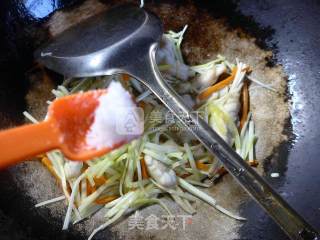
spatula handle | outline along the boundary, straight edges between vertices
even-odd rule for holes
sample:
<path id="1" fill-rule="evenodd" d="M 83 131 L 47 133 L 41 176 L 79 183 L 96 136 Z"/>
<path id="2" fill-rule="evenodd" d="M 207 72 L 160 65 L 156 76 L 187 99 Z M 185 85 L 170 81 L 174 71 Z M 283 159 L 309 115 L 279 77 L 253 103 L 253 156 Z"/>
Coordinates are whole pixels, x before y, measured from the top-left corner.
<path id="1" fill-rule="evenodd" d="M 307 223 L 285 200 L 270 187 L 268 183 L 239 156 L 210 126 L 188 107 L 184 104 L 182 99 L 178 95 L 165 81 L 162 77 L 155 63 L 155 55 L 156 45 L 153 45 L 150 50 L 149 55 L 144 63 L 135 64 L 135 68 L 129 69 L 130 73 L 146 85 L 167 107 L 198 139 L 203 145 L 221 161 L 226 169 L 230 172 L 241 185 L 266 211 L 278 224 L 286 233 L 291 239 L 310 240 L 315 240 L 319 238 L 319 235 L 314 228 Z"/>
<path id="2" fill-rule="evenodd" d="M 1 131 L 0 134 L 0 169 L 4 168 L 22 161 L 41 153 L 57 148 L 59 144 L 57 131 L 55 126 L 51 121 L 46 121 L 36 124 L 32 124 Z"/>

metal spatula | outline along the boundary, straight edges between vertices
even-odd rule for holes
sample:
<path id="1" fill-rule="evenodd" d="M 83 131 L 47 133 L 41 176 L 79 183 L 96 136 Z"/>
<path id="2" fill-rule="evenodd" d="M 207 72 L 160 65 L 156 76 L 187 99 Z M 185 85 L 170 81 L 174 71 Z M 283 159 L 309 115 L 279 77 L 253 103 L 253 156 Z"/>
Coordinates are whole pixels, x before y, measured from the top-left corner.
<path id="1" fill-rule="evenodd" d="M 131 6 L 120 6 L 109 11 L 93 17 L 67 30 L 58 36 L 45 46 L 36 52 L 36 58 L 50 69 L 69 77 L 85 77 L 123 73 L 128 74 L 137 79 L 147 86 L 163 103 L 203 144 L 212 153 L 223 163 L 225 168 L 231 173 L 248 193 L 256 200 L 287 234 L 292 239 L 319 239 L 319 234 L 272 189 L 227 143 L 204 121 L 195 114 L 163 79 L 156 65 L 155 58 L 157 47 L 163 33 L 161 21 L 158 17 L 141 9 Z"/>

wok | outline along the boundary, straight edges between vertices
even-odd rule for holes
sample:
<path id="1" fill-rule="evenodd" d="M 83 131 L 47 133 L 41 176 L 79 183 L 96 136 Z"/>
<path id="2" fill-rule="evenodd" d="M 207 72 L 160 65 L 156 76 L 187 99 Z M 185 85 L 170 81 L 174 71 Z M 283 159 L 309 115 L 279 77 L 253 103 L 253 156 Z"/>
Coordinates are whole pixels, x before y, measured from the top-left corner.
<path id="1" fill-rule="evenodd" d="M 320 111 L 318 106 L 320 93 L 319 88 L 320 50 L 316 47 L 320 36 L 318 16 L 320 12 L 320 7 L 318 1 L 276 1 L 266 0 L 262 1 L 243 0 L 239 1 L 194 1 L 197 8 L 207 11 L 216 19 L 225 18 L 230 28 L 241 28 L 245 33 L 256 37 L 256 44 L 265 49 L 271 49 L 274 53 L 274 58 L 268 60 L 269 68 L 276 64 L 282 64 L 288 77 L 288 99 L 291 104 L 291 118 L 287 123 L 284 130 L 290 138 L 276 149 L 273 155 L 265 159 L 263 167 L 265 177 L 289 202 L 300 213 L 316 228 L 320 228 L 320 193 L 319 189 L 320 183 L 318 156 L 320 152 L 317 142 L 320 131 L 318 127 Z M 73 11 L 82 1 L 25 0 L 0 2 L 1 20 L 0 71 L 1 75 L 0 94 L 0 127 L 4 128 L 23 123 L 22 113 L 27 107 L 25 98 L 30 86 L 26 73 L 34 64 L 32 51 L 51 36 L 44 24 L 50 20 L 52 12 L 62 8 L 66 11 Z M 84 233 L 72 229 L 68 232 L 61 232 L 61 219 L 55 218 L 48 209 L 34 210 L 34 200 L 30 195 L 26 195 L 15 182 L 14 170 L 10 169 L 0 173 L 1 188 L 0 201 L 0 239 L 84 239 Z M 241 213 L 249 219 L 239 230 L 240 239 L 288 239 L 265 213 L 252 201 L 248 201 L 241 206 Z M 154 4 L 168 3 L 175 7 L 187 4 L 192 1 L 150 1 Z M 271 172 L 279 172 L 282 177 L 274 179 L 269 177 Z M 58 83 L 62 78 L 54 73 L 49 73 Z M 108 232 L 110 239 L 117 238 L 116 234 Z M 101 1 L 102 4 L 113 1 Z"/>

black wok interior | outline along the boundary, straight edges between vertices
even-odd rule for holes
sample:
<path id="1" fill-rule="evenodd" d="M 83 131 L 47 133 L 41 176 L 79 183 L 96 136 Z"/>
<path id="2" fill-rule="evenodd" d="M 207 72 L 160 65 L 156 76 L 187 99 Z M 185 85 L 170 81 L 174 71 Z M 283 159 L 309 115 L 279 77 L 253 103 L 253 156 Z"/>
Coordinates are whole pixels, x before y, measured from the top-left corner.
<path id="1" fill-rule="evenodd" d="M 320 130 L 319 126 L 320 112 L 320 52 L 319 48 L 320 30 L 320 3 L 316 0 L 262 0 L 216 1 L 204 0 L 195 2 L 199 8 L 207 9 L 215 18 L 227 17 L 230 27 L 240 27 L 250 34 L 257 38 L 257 43 L 260 47 L 273 50 L 275 58 L 269 61 L 270 67 L 274 64 L 282 64 L 288 77 L 288 98 L 292 105 L 292 118 L 288 123 L 285 130 L 289 133 L 291 137 L 289 142 L 280 146 L 275 153 L 276 157 L 264 164 L 266 178 L 296 210 L 318 229 L 320 229 L 320 179 L 319 144 Z M 0 1 L 0 129 L 24 123 L 22 112 L 26 109 L 25 96 L 28 90 L 28 82 L 26 78 L 26 72 L 34 64 L 33 57 L 33 50 L 49 38 L 48 31 L 42 25 L 55 10 L 62 8 L 72 11 L 72 7 L 83 1 L 71 0 L 12 0 L 10 1 Z M 8 171 L 1 171 L 0 176 L 0 239 L 20 240 L 85 239 L 80 234 L 73 231 L 61 232 L 61 220 L 52 218 L 49 212 L 44 209 L 38 210 L 34 208 L 34 202 L 23 194 L 13 183 L 12 177 Z M 272 221 L 252 200 L 242 207 L 242 214 L 249 219 L 240 230 L 241 239 L 255 240 L 260 239 L 288 239 Z M 282 177 L 274 179 L 269 177 L 271 172 L 279 172 Z M 167 1 L 173 4 L 188 4 L 187 0 Z M 110 239 L 117 238 L 110 233 Z"/>

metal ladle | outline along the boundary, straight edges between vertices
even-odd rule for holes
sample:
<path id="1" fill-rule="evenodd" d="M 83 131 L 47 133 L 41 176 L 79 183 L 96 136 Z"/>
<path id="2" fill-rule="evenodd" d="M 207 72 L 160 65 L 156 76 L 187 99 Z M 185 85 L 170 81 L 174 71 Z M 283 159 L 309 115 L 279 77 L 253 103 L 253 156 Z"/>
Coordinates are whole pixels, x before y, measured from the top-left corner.
<path id="1" fill-rule="evenodd" d="M 65 31 L 35 53 L 36 58 L 50 69 L 69 77 L 87 77 L 125 73 L 139 80 L 151 90 L 163 103 L 198 139 L 202 144 L 222 162 L 224 166 L 250 195 L 256 200 L 285 232 L 292 239 L 319 239 L 319 234 L 294 210 L 265 182 L 263 178 L 254 171 L 208 124 L 197 116 L 183 101 L 161 76 L 155 61 L 156 50 L 163 33 L 162 24 L 158 17 L 142 9 L 126 5 L 114 8 L 106 12 L 90 18 Z"/>

